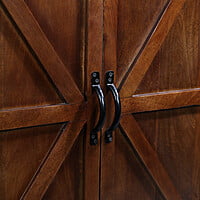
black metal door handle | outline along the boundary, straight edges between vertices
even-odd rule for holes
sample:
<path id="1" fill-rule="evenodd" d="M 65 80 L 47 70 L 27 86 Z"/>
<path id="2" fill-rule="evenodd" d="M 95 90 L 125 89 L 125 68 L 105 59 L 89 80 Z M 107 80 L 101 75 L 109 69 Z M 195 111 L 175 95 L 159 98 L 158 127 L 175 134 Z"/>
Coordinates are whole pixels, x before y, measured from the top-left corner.
<path id="1" fill-rule="evenodd" d="M 114 99 L 115 105 L 115 114 L 114 119 L 111 125 L 105 132 L 105 142 L 108 143 L 112 142 L 112 132 L 118 127 L 120 119 L 121 113 L 121 106 L 120 97 L 118 92 L 114 84 L 113 85 L 114 79 L 114 72 L 112 71 L 108 71 L 106 74 L 106 83 L 107 89 L 111 91 Z"/>
<path id="2" fill-rule="evenodd" d="M 93 91 L 97 94 L 98 99 L 100 108 L 100 112 L 99 119 L 96 125 L 92 130 L 90 136 L 90 144 L 93 145 L 97 145 L 98 143 L 98 134 L 96 134 L 100 131 L 104 124 L 105 120 L 106 112 L 106 108 L 104 96 L 103 92 L 100 86 L 100 83 L 99 72 L 93 72 L 92 75 L 91 84 L 92 82 L 92 87 Z"/>

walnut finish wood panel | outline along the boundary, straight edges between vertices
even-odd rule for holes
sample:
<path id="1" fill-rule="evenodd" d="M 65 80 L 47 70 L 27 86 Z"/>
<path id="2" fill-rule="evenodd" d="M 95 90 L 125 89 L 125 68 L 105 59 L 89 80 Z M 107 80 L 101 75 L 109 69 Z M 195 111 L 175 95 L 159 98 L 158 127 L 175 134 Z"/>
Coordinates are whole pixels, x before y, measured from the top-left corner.
<path id="1" fill-rule="evenodd" d="M 200 165 L 199 161 L 200 155 L 200 122 L 199 124 L 200 111 L 199 107 L 193 107 L 189 108 L 176 109 L 167 111 L 159 111 L 140 114 L 133 114 L 142 129 L 145 136 L 157 153 L 160 159 L 172 180 L 174 184 L 180 193 L 183 200 L 198 200 L 200 197 L 200 183 L 199 179 L 200 173 Z"/>
<path id="2" fill-rule="evenodd" d="M 118 81 L 121 81 L 124 76 L 127 72 L 140 51 L 145 42 L 152 30 L 164 8 L 168 1 L 169 0 L 138 0 L 134 1 L 130 0 L 118 0 L 118 13 L 117 17 L 118 23 L 117 32 L 117 67 L 118 65 L 117 71 Z M 112 40 L 116 39 L 113 36 Z M 112 54 L 116 53 L 114 50 Z"/>
<path id="3" fill-rule="evenodd" d="M 21 185 L 10 177 L 15 174 L 14 165 L 8 165 L 8 169 L 12 168 L 7 181 L 3 171 L 2 181 L 9 182 L 8 188 L 2 183 L 2 195 L 17 185 L 16 189 L 8 194 L 23 199 L 78 199 L 97 200 L 101 199 L 176 200 L 199 199 L 199 131 L 199 110 L 197 106 L 189 108 L 174 109 L 178 107 L 199 105 L 199 72 L 198 68 L 199 28 L 198 10 L 200 1 L 178 0 L 145 1 L 117 0 L 108 0 L 54 1 L 42 0 L 38 1 L 28 0 L 0 0 L 2 25 L 3 23 L 1 42 L 4 46 L 2 53 L 4 60 L 1 70 L 11 66 L 6 73 L 9 78 L 6 83 L 0 82 L 3 86 L 1 95 L 2 103 L 2 108 L 0 115 L 3 119 L 0 123 L 0 137 L 5 137 L 0 148 L 2 160 L 8 154 L 9 164 L 13 158 L 19 168 L 18 156 L 9 156 L 16 149 L 6 145 L 10 133 L 26 130 L 30 130 L 27 135 L 33 146 L 38 148 L 39 155 L 37 159 L 37 151 L 31 152 L 30 159 L 37 160 L 37 165 L 33 164 L 34 169 L 26 170 L 28 159 L 22 161 L 24 173 L 20 174 Z M 95 146 L 91 146 L 89 141 L 91 129 L 95 126 L 99 113 L 97 99 L 91 88 L 91 72 L 99 71 L 104 92 L 106 93 L 104 75 L 107 70 L 114 70 L 117 74 L 116 81 L 121 91 L 123 114 L 120 128 L 114 134 L 113 143 L 105 144 L 104 139 L 104 131 L 112 120 L 113 114 L 113 104 L 109 95 L 106 96 L 107 110 L 107 122 L 102 131 L 98 135 L 99 143 Z M 14 86 L 10 87 L 9 96 L 5 97 L 11 101 L 7 106 L 4 94 L 5 89 L 10 84 L 22 86 L 21 76 L 27 77 L 26 82 L 31 85 L 26 97 L 20 97 Z M 135 114 L 136 120 L 132 114 L 126 113 L 151 111 L 172 108 L 171 110 Z M 28 145 L 22 134 L 19 134 L 18 144 Z M 46 131 L 58 133 L 57 137 L 54 133 L 44 142 Z M 21 64 L 16 77 L 13 62 Z M 34 141 L 38 129 L 44 136 Z M 27 72 L 27 65 L 37 71 L 31 74 Z M 5 34 L 5 27 L 12 33 Z M 18 44 L 20 48 L 20 53 L 16 54 Z M 51 124 L 70 121 L 66 124 Z M 34 80 L 38 74 L 39 82 Z M 25 151 L 23 145 L 19 152 Z M 30 101 L 31 95 L 36 98 Z M 142 83 L 142 81 L 147 71 L 147 75 Z M 3 161 L 0 165 L 5 168 Z M 16 104 L 13 98 L 17 98 Z M 7 131 L 4 129 L 16 129 Z M 179 34 L 180 38 L 175 40 Z M 172 43 L 177 46 L 173 48 Z M 87 103 L 83 102 L 85 97 Z"/>
<path id="4" fill-rule="evenodd" d="M 12 190 L 9 195 L 13 195 L 11 198 L 6 196 L 5 199 L 41 199 L 56 175 L 65 159 L 68 155 L 75 141 L 79 143 L 83 143 L 83 137 L 78 137 L 86 121 L 87 103 L 83 102 L 84 98 L 80 90 L 84 89 L 84 82 L 83 78 L 85 61 L 84 53 L 85 49 L 84 33 L 86 29 L 84 20 L 86 11 L 86 6 L 85 1 L 73 2 L 68 1 L 52 2 L 39 1 L 39 3 L 34 1 L 7 1 L 2 0 L 0 3 L 1 9 L 1 20 L 3 17 L 3 29 L 1 25 L 1 41 L 5 47 L 0 51 L 6 61 L 0 63 L 2 75 L 6 81 L 3 80 L 1 85 L 2 91 L 8 88 L 11 95 L 5 98 L 4 93 L 1 93 L 1 102 L 4 107 L 0 112 L 1 121 L 0 126 L 2 130 L 0 134 L 7 129 L 17 129 L 13 131 L 27 130 L 24 128 L 29 126 L 27 135 L 30 141 L 33 140 L 34 145 L 43 151 L 43 142 L 45 149 L 46 141 L 44 136 L 34 142 L 34 138 L 36 134 L 34 130 L 37 130 L 45 124 L 49 124 L 48 127 L 54 127 L 53 123 L 64 122 L 69 121 L 65 131 L 63 126 L 58 135 L 52 144 L 41 157 L 37 158 L 37 151 L 33 152 L 21 165 L 19 162 L 8 165 L 14 167 L 20 167 L 22 177 L 29 173 L 29 177 L 23 182 L 23 188 L 18 192 L 13 188 L 15 183 L 12 178 L 15 173 L 13 169 L 9 175 L 3 177 L 6 181 L 11 182 L 13 181 L 13 185 L 6 186 L 6 190 Z M 76 173 L 76 169 L 83 169 L 83 162 L 76 162 L 76 152 L 75 156 L 70 156 L 67 164 L 71 174 Z M 25 162 L 31 163 L 38 160 L 38 166 L 33 165 L 34 169 L 30 174 Z M 83 176 L 76 176 L 71 177 L 71 182 L 76 183 L 83 182 Z M 19 143 L 22 144 L 26 141 L 21 133 L 19 133 Z M 11 99 L 13 105 L 4 106 L 4 101 Z M 20 87 L 26 87 L 24 91 L 20 97 Z M 8 146 L 7 153 L 12 152 L 12 146 Z M 6 28 L 11 30 L 11 34 L 6 34 Z M 71 193 L 71 195 L 76 195 L 76 187 Z M 56 191 L 50 194 L 52 198 L 56 195 Z M 40 133 L 45 135 L 46 131 L 42 129 Z M 8 193 L 7 191 L 2 191 L 2 196 Z M 77 164 L 76 168 L 72 167 L 73 162 Z M 18 63 L 22 65 L 17 71 Z M 9 80 L 5 79 L 5 75 L 9 76 Z M 23 158 L 23 155 L 15 155 L 18 157 Z M 49 129 L 50 134 L 55 129 Z M 22 146 L 23 151 L 27 151 L 24 146 Z M 74 188 L 69 186 L 68 191 Z M 84 195 L 82 190 L 80 198 Z M 6 140 L 3 142 L 6 147 Z M 6 72 L 5 67 L 9 67 Z M 6 130 L 7 138 L 9 135 Z M 82 145 L 79 147 L 83 150 Z M 56 13 L 53 9 L 57 9 Z M 71 104 L 64 104 L 67 102 Z"/>
<path id="5" fill-rule="evenodd" d="M 78 122 L 68 123 L 66 129 L 62 131 L 59 137 L 54 145 L 45 158 L 44 161 L 38 170 L 26 189 L 21 198 L 22 199 L 34 199 L 32 200 L 38 199 L 42 199 L 46 191 L 56 175 L 65 159 L 69 153 L 71 149 L 85 123 L 85 121 L 80 121 Z"/>
<path id="6" fill-rule="evenodd" d="M 120 92 L 122 97 L 128 97 L 135 93 L 135 92 L 142 80 L 145 74 L 149 68 L 153 60 L 156 55 L 169 32 L 175 20 L 183 6 L 186 0 L 171 0 L 170 2 L 165 9 L 156 26 L 154 30 L 147 41 L 143 49 L 137 59 L 132 64 L 132 66 L 128 72 L 127 70 L 126 76 L 123 77 L 123 80 L 120 85 L 121 90 Z"/>
<path id="7" fill-rule="evenodd" d="M 131 147 L 125 138 L 122 134 L 122 133 L 119 129 L 115 131 L 115 147 L 114 166 L 115 164 L 114 173 L 112 174 L 114 177 L 114 184 L 107 187 L 105 191 L 104 197 L 107 197 L 104 199 L 111 199 L 120 200 L 125 199 L 129 200 L 133 199 L 138 200 L 153 200 L 155 196 L 155 188 L 150 177 L 144 169 L 142 164 L 139 161 L 137 157 L 134 153 Z M 109 166 L 106 167 L 109 168 Z"/>
<path id="8" fill-rule="evenodd" d="M 84 150 L 85 154 L 84 171 L 84 195 L 83 199 L 92 200 L 99 200 L 100 190 L 99 192 L 100 178 L 99 172 L 100 170 L 100 142 L 95 146 L 90 146 L 90 135 L 91 131 L 94 127 L 98 119 L 98 101 L 94 93 L 92 93 L 91 82 L 91 73 L 95 71 L 101 72 L 100 73 L 101 84 L 103 79 L 102 70 L 103 60 L 102 62 L 103 54 L 103 0 L 87 0 L 85 6 L 87 8 L 87 12 L 85 21 L 87 29 L 86 28 L 85 36 L 86 40 L 85 41 L 85 72 L 85 94 L 87 97 L 88 102 L 87 117 L 88 117 L 86 134 Z M 100 141 L 101 133 L 98 133 L 98 141 Z"/>
<path id="9" fill-rule="evenodd" d="M 66 159 L 58 172 L 49 188 L 44 196 L 43 200 L 68 199 L 66 200 L 82 200 L 83 198 L 83 180 L 84 172 L 83 174 L 84 154 L 83 148 L 84 142 L 84 137 L 85 131 L 84 129 L 78 138 Z"/>
<path id="10" fill-rule="evenodd" d="M 51 3 L 47 0 L 33 1 L 35 0 L 25 0 L 25 1 L 40 25 L 43 31 L 61 59 L 65 66 L 68 70 L 76 83 L 79 87 L 79 89 L 83 90 L 83 78 L 84 70 L 81 62 L 82 62 L 82 39 L 83 20 L 84 18 L 83 13 L 84 5 L 83 7 L 84 1 L 82 0 L 77 1 L 63 0 L 58 1 L 56 0 L 51 0 Z"/>
<path id="11" fill-rule="evenodd" d="M 0 111 L 0 117 L 1 121 L 0 126 L 0 130 L 10 129 L 14 129 L 24 127 L 36 126 L 46 124 L 50 124 L 69 121 L 78 120 L 86 120 L 86 112 L 87 104 L 74 104 L 70 105 L 64 104 L 48 106 L 35 107 L 21 108 L 9 110 L 4 110 Z"/>
<path id="12" fill-rule="evenodd" d="M 0 109 L 4 109 L 18 107 L 41 105 L 61 103 L 61 101 L 56 92 L 48 80 L 38 64 L 34 59 L 15 29 L 5 14 L 2 7 L 0 6 L 0 64 Z"/>
<path id="13" fill-rule="evenodd" d="M 83 100 L 83 96 L 75 83 L 69 72 L 48 40 L 46 36 L 38 24 L 27 5 L 23 0 L 15 1 L 1 0 L 24 36 L 44 67 L 48 74 L 54 82 L 54 83 L 59 90 L 66 101 L 71 103 L 80 102 Z"/>
<path id="14" fill-rule="evenodd" d="M 124 98 L 120 101 L 122 101 L 122 113 L 132 113 L 149 111 L 158 110 L 168 109 L 184 107 L 189 106 L 200 105 L 200 91 L 199 87 L 194 89 L 176 90 L 172 90 L 164 92 L 152 93 L 143 94 L 135 95 L 129 98 Z"/>
<path id="15" fill-rule="evenodd" d="M 199 51 L 200 19 L 199 11 L 200 7 L 200 2 L 197 0 L 191 1 L 187 0 L 183 8 L 178 16 L 175 21 L 167 37 L 153 61 L 143 80 L 135 93 L 143 93 L 160 91 L 167 90 L 173 90 L 200 87 L 199 76 Z"/>
<path id="16" fill-rule="evenodd" d="M 20 129 L 13 131 L 0 131 L 0 175 L 1 173 L 0 180 L 0 198 L 5 200 L 10 199 L 19 199 L 23 192 L 26 186 L 36 171 L 50 147 L 57 135 L 61 126 L 60 123 L 56 125 L 45 126 L 30 128 Z"/>
<path id="17" fill-rule="evenodd" d="M 106 105 L 106 120 L 104 126 L 102 130 L 101 139 L 101 150 L 100 175 L 101 173 L 100 182 L 100 199 L 109 199 L 115 195 L 115 191 L 114 187 L 110 187 L 115 185 L 114 176 L 111 175 L 110 171 L 114 172 L 115 168 L 115 159 L 113 155 L 115 151 L 115 134 L 113 134 L 113 142 L 109 144 L 110 145 L 105 144 L 105 131 L 109 128 L 112 123 L 114 116 L 114 104 L 113 97 L 110 91 L 107 95 L 108 90 L 106 89 L 105 76 L 106 72 L 110 70 L 114 71 L 115 77 L 115 83 L 117 79 L 116 75 L 117 69 L 117 57 L 116 53 L 117 43 L 117 26 L 118 22 L 117 18 L 118 4 L 118 0 L 114 0 L 112 1 L 108 0 L 104 0 L 104 11 L 103 16 L 104 20 L 103 27 L 103 60 L 102 75 L 103 73 L 102 80 L 102 86 L 104 90 Z"/>
<path id="18" fill-rule="evenodd" d="M 160 160 L 159 159 L 157 152 L 153 149 L 144 136 L 142 131 L 140 128 L 132 115 L 125 115 L 121 120 L 121 126 L 124 132 L 124 133 L 128 138 L 132 146 L 137 153 L 142 162 L 153 179 L 156 184 L 163 195 L 167 200 L 180 200 L 182 199 L 171 179 Z"/>

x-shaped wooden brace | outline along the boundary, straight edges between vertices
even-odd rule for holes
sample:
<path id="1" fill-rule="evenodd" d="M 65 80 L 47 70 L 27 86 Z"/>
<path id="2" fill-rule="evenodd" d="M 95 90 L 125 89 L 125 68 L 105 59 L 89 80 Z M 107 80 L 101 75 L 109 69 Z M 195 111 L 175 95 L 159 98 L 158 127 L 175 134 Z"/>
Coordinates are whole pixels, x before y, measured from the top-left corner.
<path id="1" fill-rule="evenodd" d="M 86 121 L 85 109 L 80 102 L 84 99 L 66 68 L 56 53 L 25 3 L 23 0 L 14 1 L 10 0 L 2 0 L 3 4 L 12 18 L 43 65 L 57 88 L 69 103 L 77 103 L 79 104 L 49 106 L 44 108 L 35 108 L 23 109 L 1 112 L 3 119 L 7 118 L 9 122 L 1 123 L 1 129 L 17 128 L 34 125 L 54 123 L 60 120 L 69 121 L 76 119 L 82 119 L 74 125 L 74 123 L 69 122 L 66 128 L 61 129 L 61 133 L 50 149 L 46 157 L 22 196 L 22 199 L 41 199 L 47 189 L 52 181 L 81 130 Z M 122 82 L 118 82 L 122 99 L 122 111 L 124 114 L 138 112 L 174 108 L 192 105 L 198 105 L 200 101 L 200 88 L 195 89 L 156 93 L 144 95 L 133 95 L 142 80 L 150 65 L 165 39 L 178 14 L 186 0 L 171 0 L 166 7 L 164 12 L 151 36 L 140 54 L 134 62 L 135 64 L 130 67 Z M 138 154 L 165 198 L 169 200 L 177 200 L 181 198 L 155 152 L 144 136 L 139 126 L 132 115 L 124 115 L 121 120 L 121 127 L 124 131 Z M 26 121 L 13 124 L 12 122 L 17 120 L 17 116 L 23 115 L 28 117 Z M 31 120 L 31 116 L 28 114 L 33 112 L 36 115 L 35 121 Z M 52 117 L 56 109 L 58 114 L 56 119 Z M 188 101 L 181 101 L 182 97 L 187 97 Z M 133 123 L 135 128 L 134 133 L 131 130 Z M 47 113 L 53 114 L 47 116 Z M 46 55 L 49 55 L 47 60 Z M 55 157 L 57 158 L 55 163 Z M 49 51 L 45 54 L 43 53 Z"/>

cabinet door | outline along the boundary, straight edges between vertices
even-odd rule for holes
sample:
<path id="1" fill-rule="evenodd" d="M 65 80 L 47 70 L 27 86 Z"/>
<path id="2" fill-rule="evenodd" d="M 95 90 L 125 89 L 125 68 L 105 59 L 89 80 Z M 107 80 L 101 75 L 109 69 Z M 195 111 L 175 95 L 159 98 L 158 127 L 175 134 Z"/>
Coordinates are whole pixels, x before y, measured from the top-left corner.
<path id="1" fill-rule="evenodd" d="M 84 182 L 83 172 L 84 166 L 84 144 L 86 130 L 84 127 L 86 120 L 86 104 L 83 97 L 84 91 L 84 54 L 85 44 L 84 40 L 85 34 L 85 1 L 53 0 L 49 1 L 45 0 L 20 0 L 14 1 L 10 0 L 0 1 L 0 199 L 4 200 L 15 199 L 55 199 L 83 199 L 84 192 L 83 188 Z"/>
<path id="2" fill-rule="evenodd" d="M 126 200 L 159 200 L 163 199 L 174 200 L 182 199 L 187 200 L 193 200 L 200 199 L 200 110 L 199 106 L 200 102 L 200 65 L 199 61 L 200 17 L 199 11 L 200 5 L 200 0 L 125 0 L 104 0 L 104 26 L 105 70 L 114 69 L 116 76 L 116 84 L 120 92 L 122 108 L 122 114 L 119 128 L 115 132 L 113 142 L 106 144 L 102 140 L 101 175 L 101 199 Z"/>

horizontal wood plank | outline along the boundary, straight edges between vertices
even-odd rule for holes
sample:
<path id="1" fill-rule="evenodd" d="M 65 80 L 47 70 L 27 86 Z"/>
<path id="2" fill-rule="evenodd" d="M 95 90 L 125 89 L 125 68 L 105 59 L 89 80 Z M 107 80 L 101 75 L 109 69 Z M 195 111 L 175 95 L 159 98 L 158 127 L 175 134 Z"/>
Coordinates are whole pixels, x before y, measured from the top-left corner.
<path id="1" fill-rule="evenodd" d="M 42 64 L 49 76 L 52 80 L 57 88 L 68 103 L 77 103 L 83 101 L 83 96 L 77 86 L 67 69 L 67 66 L 65 66 L 59 57 L 51 44 L 42 30 L 26 4 L 23 0 L 19 0 L 15 1 L 11 0 L 2 0 L 3 4 L 18 27 L 32 49 Z"/>
<path id="2" fill-rule="evenodd" d="M 122 105 L 122 113 L 134 113 L 139 112 L 152 111 L 166 109 L 178 108 L 183 107 L 196 105 L 200 105 L 200 88 L 195 88 L 193 89 L 175 90 L 162 92 L 134 95 L 131 97 L 127 98 L 123 98 L 121 99 Z"/>
<path id="3" fill-rule="evenodd" d="M 80 105 L 82 104 L 58 104 L 60 105 L 55 105 L 36 107 L 31 107 L 15 109 L 5 110 L 0 111 L 0 130 L 14 129 L 18 128 L 34 126 L 50 124 L 55 123 L 71 121 L 76 120 L 85 120 L 86 118 L 86 104 Z"/>
<path id="4" fill-rule="evenodd" d="M 126 115 L 122 117 L 121 122 L 121 127 L 131 143 L 133 148 L 135 149 L 142 162 L 160 190 L 165 198 L 165 199 L 170 200 L 180 200 L 182 199 L 177 191 L 168 174 L 160 161 L 158 156 L 156 152 L 149 143 L 145 137 L 142 131 L 136 121 L 132 115 Z"/>
<path id="5" fill-rule="evenodd" d="M 141 82 L 143 78 L 150 66 L 154 58 L 159 50 L 170 30 L 176 18 L 184 4 L 186 0 L 171 0 L 162 15 L 150 38 L 141 52 L 136 61 L 133 61 L 130 68 L 125 76 L 122 81 L 117 83 L 117 84 L 121 90 L 120 93 L 122 98 L 123 97 L 130 97 L 136 90 Z"/>

